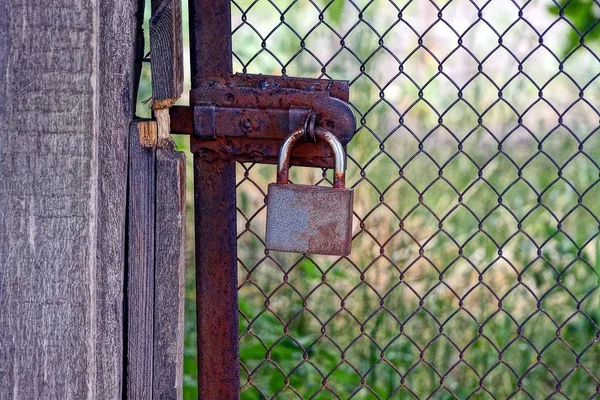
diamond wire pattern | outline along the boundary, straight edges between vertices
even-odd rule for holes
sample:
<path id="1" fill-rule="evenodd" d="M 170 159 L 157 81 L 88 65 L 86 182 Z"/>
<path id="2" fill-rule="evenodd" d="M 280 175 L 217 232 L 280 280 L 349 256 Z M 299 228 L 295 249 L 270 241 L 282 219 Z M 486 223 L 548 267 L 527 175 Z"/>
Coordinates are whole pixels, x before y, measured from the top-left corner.
<path id="1" fill-rule="evenodd" d="M 238 212 L 241 380 L 242 398 L 318 399 L 453 398 L 597 398 L 600 393 L 600 201 L 600 133 L 600 61 L 597 43 L 590 39 L 598 20 L 581 32 L 569 18 L 572 2 L 510 0 L 414 0 L 410 1 L 368 0 L 236 0 L 232 1 L 234 54 L 237 71 L 350 80 L 351 102 L 360 125 L 348 151 L 347 184 L 355 189 L 353 253 L 344 258 L 264 252 L 266 185 L 274 179 L 275 167 L 249 164 L 238 166 Z M 292 180 L 330 185 L 329 171 L 295 168 Z M 565 38 L 576 33 L 580 44 L 569 50 Z M 600 3 L 595 0 L 590 9 L 600 17 Z"/>

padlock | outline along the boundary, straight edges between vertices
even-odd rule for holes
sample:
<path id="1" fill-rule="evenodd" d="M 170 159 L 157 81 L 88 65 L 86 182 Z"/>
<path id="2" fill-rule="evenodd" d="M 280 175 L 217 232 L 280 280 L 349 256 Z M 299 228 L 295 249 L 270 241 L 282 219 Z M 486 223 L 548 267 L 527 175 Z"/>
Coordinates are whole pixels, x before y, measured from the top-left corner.
<path id="1" fill-rule="evenodd" d="M 351 247 L 353 207 L 353 189 L 345 189 L 345 175 L 346 159 L 343 146 L 333 134 L 317 126 L 313 131 L 316 137 L 330 145 L 335 158 L 334 188 L 321 186 L 290 184 L 289 179 L 290 158 L 292 149 L 298 140 L 304 136 L 304 130 L 300 130 L 292 134 L 284 141 L 279 154 L 277 182 L 268 185 L 267 205 L 266 249 L 292 252 L 331 255 L 349 255 Z"/>

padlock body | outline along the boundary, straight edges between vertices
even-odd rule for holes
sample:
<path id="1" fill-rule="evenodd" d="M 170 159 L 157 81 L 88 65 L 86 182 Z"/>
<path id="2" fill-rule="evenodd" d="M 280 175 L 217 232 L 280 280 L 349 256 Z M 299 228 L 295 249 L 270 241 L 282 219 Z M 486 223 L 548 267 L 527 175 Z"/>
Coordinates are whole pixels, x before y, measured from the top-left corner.
<path id="1" fill-rule="evenodd" d="M 267 209 L 266 245 L 267 250 L 330 255 L 349 255 L 351 250 L 353 207 L 353 190 L 306 185 L 284 184 L 273 183 L 268 186 Z"/>

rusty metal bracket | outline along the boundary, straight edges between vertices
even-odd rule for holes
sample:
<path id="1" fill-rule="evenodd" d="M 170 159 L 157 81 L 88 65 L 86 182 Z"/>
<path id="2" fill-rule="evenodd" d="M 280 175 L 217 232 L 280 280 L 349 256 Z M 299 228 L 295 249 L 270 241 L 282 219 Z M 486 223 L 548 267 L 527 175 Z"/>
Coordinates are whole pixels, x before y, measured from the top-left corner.
<path id="1" fill-rule="evenodd" d="M 192 134 L 192 152 L 208 152 L 213 151 L 230 155 L 238 161 L 243 162 L 276 163 L 280 147 L 287 136 L 302 127 L 311 112 L 317 112 L 316 124 L 333 133 L 343 145 L 348 144 L 355 132 L 355 117 L 348 103 L 349 85 L 344 81 L 242 74 L 236 74 L 231 76 L 204 79 L 190 93 L 190 107 L 176 106 L 171 108 L 171 133 Z M 333 167 L 333 158 L 329 147 L 323 143 L 301 143 L 291 161 L 295 165 Z"/>

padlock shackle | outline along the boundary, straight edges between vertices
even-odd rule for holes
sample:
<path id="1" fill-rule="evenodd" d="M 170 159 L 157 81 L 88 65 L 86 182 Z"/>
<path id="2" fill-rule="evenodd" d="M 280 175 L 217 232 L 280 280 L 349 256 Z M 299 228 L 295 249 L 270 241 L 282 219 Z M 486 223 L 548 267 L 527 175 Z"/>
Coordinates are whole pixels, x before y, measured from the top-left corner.
<path id="1" fill-rule="evenodd" d="M 345 180 L 346 160 L 344 148 L 338 139 L 330 132 L 320 127 L 314 127 L 314 133 L 315 137 L 328 143 L 332 150 L 335 161 L 334 179 L 333 188 L 345 188 Z M 282 145 L 280 150 L 278 163 L 277 184 L 285 184 L 289 183 L 289 174 L 291 153 L 294 146 L 305 134 L 304 129 L 300 129 L 289 136 Z"/>

